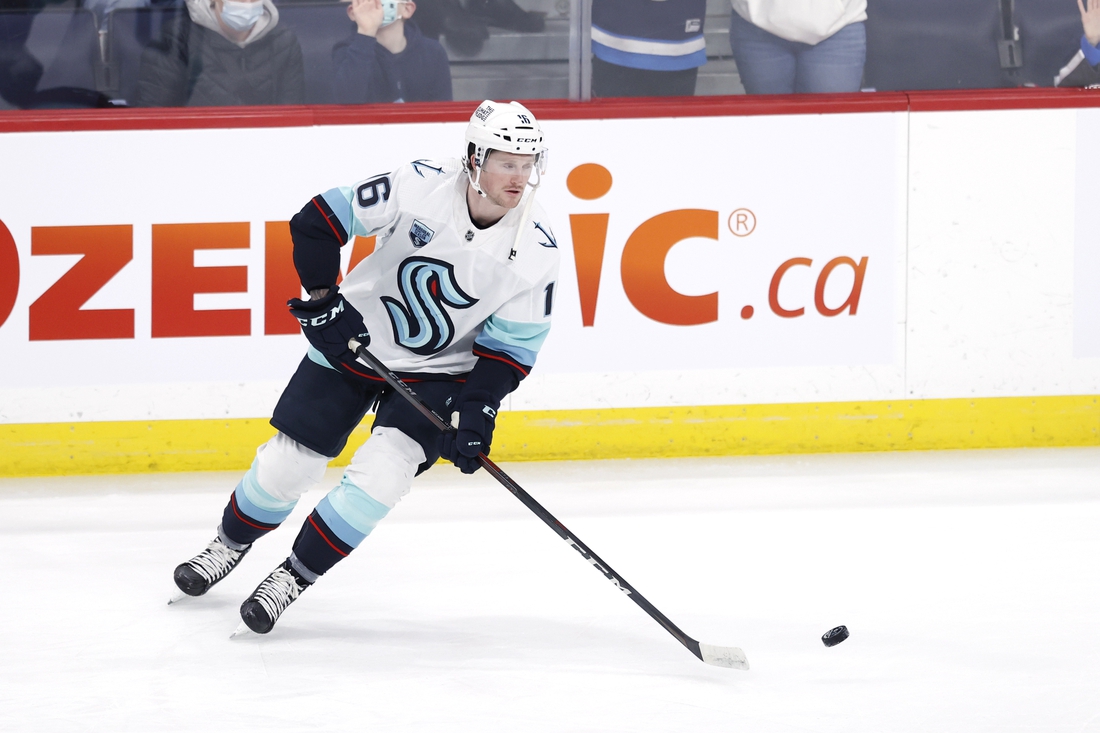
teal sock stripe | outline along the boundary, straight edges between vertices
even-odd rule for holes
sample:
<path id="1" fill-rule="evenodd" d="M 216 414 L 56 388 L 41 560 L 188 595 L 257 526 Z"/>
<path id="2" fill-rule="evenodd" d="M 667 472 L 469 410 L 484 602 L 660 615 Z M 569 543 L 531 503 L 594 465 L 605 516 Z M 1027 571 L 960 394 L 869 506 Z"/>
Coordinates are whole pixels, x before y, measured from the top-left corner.
<path id="1" fill-rule="evenodd" d="M 262 489 L 257 479 L 258 468 L 255 459 L 252 466 L 239 483 L 234 492 L 238 508 L 246 515 L 262 523 L 269 524 L 281 524 L 293 510 L 298 500 L 284 501 L 276 499 Z"/>
<path id="2" fill-rule="evenodd" d="M 360 544 L 391 509 L 372 498 L 350 481 L 345 476 L 338 487 L 334 489 L 314 508 L 331 530 L 341 541 L 354 548 Z"/>

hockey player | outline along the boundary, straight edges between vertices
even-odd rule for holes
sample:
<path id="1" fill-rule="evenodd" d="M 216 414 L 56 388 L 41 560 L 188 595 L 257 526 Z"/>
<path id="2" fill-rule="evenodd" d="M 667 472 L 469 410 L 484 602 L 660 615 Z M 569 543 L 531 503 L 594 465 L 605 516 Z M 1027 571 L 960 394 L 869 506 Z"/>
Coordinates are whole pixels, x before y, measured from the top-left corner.
<path id="1" fill-rule="evenodd" d="M 418 160 L 350 187 L 335 188 L 313 198 L 291 221 L 294 263 L 309 300 L 292 299 L 288 304 L 309 342 L 308 351 L 277 403 L 271 421 L 278 433 L 259 448 L 253 464 L 230 496 L 215 538 L 201 554 L 175 568 L 174 583 L 187 595 L 200 596 L 232 571 L 257 540 L 284 522 L 301 495 L 321 481 L 327 465 L 343 449 L 350 434 L 371 408 L 377 409 L 370 438 L 355 454 L 340 483 L 317 504 L 297 535 L 288 558 L 260 583 L 239 609 L 244 624 L 255 633 L 268 633 L 288 605 L 361 542 L 411 488 L 412 479 L 444 456 L 468 474 L 478 469 L 478 452 L 489 454 L 497 408 L 530 371 L 549 328 L 559 256 L 551 225 L 533 197 L 545 169 L 546 151 L 539 123 L 522 104 L 486 101 L 473 113 L 465 134 L 465 158 L 438 162 Z M 451 414 L 458 431 L 444 435 L 357 359 L 347 345 L 352 337 L 370 346 L 372 353 L 413 387 L 438 414 Z M 377 235 L 376 250 L 349 272 L 339 287 L 340 248 L 356 235 Z"/>

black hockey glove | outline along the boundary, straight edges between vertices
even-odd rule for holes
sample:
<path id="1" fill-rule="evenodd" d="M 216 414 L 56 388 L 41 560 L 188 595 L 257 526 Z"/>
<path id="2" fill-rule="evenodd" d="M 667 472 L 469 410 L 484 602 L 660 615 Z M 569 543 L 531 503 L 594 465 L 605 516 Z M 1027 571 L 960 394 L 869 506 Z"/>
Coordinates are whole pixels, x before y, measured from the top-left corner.
<path id="1" fill-rule="evenodd" d="M 481 401 L 473 400 L 462 404 L 457 413 L 459 420 L 456 431 L 449 431 L 443 434 L 441 444 L 441 455 L 451 461 L 465 474 L 471 474 L 480 468 L 478 453 L 489 454 L 496 417 L 495 409 Z"/>
<path id="2" fill-rule="evenodd" d="M 361 315 L 338 291 L 338 287 L 333 287 L 325 296 L 319 299 L 304 301 L 296 298 L 289 300 L 287 304 L 291 314 L 299 321 L 304 334 L 312 346 L 325 355 L 343 361 L 354 361 L 354 354 L 349 350 L 348 343 L 350 339 L 355 338 L 365 346 L 369 344 L 370 338 Z"/>

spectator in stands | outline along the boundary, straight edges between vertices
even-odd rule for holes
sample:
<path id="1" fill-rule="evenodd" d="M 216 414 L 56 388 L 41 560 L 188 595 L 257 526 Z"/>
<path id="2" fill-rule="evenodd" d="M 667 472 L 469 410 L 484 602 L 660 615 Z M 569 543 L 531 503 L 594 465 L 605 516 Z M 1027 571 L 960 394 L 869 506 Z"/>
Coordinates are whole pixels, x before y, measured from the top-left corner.
<path id="1" fill-rule="evenodd" d="M 592 0 L 592 95 L 596 97 L 694 96 L 699 67 L 707 63 L 703 31 L 707 0 Z"/>
<path id="2" fill-rule="evenodd" d="M 1055 79 L 1055 86 L 1072 87 L 1079 87 L 1100 85 L 1100 0 L 1077 0 L 1084 32 L 1081 38 L 1080 47 L 1068 64 L 1063 67 Z"/>
<path id="3" fill-rule="evenodd" d="M 866 31 L 865 27 L 867 0 L 731 0 L 730 40 L 734 58 L 745 90 L 750 94 L 785 94 L 811 92 L 852 92 L 860 90 L 866 56 Z"/>
<path id="4" fill-rule="evenodd" d="M 489 36 L 488 26 L 523 32 L 541 32 L 545 27 L 545 18 L 543 13 L 524 10 L 512 0 L 466 0 L 465 4 L 460 0 L 420 0 L 419 5 L 418 25 L 425 36 L 437 40 L 443 37 L 449 50 L 461 56 L 471 57 L 478 55 Z"/>
<path id="5" fill-rule="evenodd" d="M 294 32 L 278 23 L 278 11 L 271 0 L 186 0 L 187 12 L 166 27 L 161 38 L 143 52 L 136 92 L 136 106 L 201 106 L 299 104 L 305 102 L 304 73 L 301 49 Z"/>
<path id="6" fill-rule="evenodd" d="M 488 25 L 484 20 L 471 14 L 459 0 L 420 0 L 418 22 L 418 26 L 426 37 L 437 40 L 444 36 L 448 49 L 460 55 L 472 57 L 479 53 L 489 36 Z"/>
<path id="7" fill-rule="evenodd" d="M 415 23 L 409 21 L 416 9 L 416 4 L 410 0 L 351 0 L 347 12 L 356 25 L 357 32 L 347 41 L 337 44 L 333 52 L 335 68 L 335 102 L 340 103 L 377 103 L 431 101 L 448 101 L 453 99 L 449 61 L 445 51 L 438 41 L 424 37 Z"/>

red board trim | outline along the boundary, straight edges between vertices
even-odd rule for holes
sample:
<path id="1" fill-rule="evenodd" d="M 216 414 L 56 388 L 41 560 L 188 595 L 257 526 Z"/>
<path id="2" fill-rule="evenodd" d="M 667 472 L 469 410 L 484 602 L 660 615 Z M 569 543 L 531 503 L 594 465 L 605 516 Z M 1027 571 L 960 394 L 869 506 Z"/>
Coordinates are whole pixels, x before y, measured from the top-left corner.
<path id="1" fill-rule="evenodd" d="M 731 96 L 668 98 L 601 99 L 583 104 L 560 100 L 533 100 L 525 103 L 543 120 L 587 119 L 617 119 L 898 112 L 1076 108 L 1100 106 L 1100 90 L 1036 88 L 982 90 L 757 96 Z M 56 132 L 102 130 L 208 129 L 367 124 L 462 122 L 468 120 L 475 102 L 452 102 L 375 105 L 327 105 L 267 107 L 120 109 L 28 111 L 0 111 L 0 132 Z"/>
<path id="2" fill-rule="evenodd" d="M 910 111 L 979 111 L 992 110 L 1086 108 L 1100 106 L 1100 89 L 1066 88 L 1017 88 L 1013 89 L 926 91 L 907 93 Z"/>

